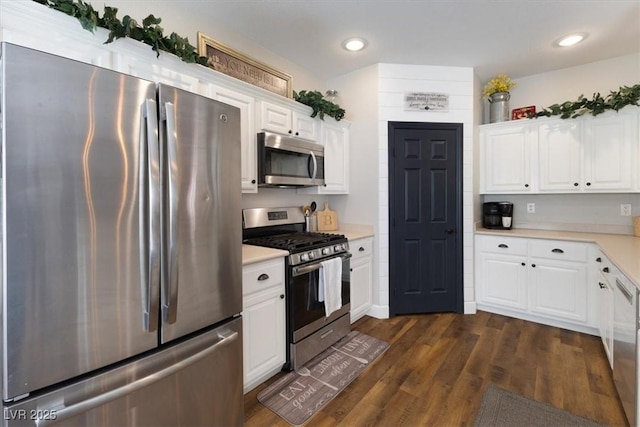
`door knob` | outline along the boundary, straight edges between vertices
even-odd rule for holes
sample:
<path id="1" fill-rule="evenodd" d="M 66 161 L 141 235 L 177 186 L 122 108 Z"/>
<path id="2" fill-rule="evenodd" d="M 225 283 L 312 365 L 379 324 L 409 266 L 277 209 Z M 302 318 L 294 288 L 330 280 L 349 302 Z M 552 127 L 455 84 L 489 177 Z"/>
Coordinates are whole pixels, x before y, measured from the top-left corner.
<path id="1" fill-rule="evenodd" d="M 454 234 L 455 232 L 455 230 L 453 229 L 447 229 L 444 231 L 448 234 Z"/>

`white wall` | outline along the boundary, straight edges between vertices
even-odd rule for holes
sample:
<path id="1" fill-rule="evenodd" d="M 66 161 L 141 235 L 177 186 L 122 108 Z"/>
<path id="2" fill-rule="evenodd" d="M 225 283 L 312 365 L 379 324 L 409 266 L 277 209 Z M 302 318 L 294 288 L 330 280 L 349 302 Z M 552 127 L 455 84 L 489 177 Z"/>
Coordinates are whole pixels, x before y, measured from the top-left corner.
<path id="1" fill-rule="evenodd" d="M 640 53 L 638 53 L 568 68 L 514 79 L 518 84 L 510 91 L 511 97 L 509 103 L 511 109 L 532 105 L 536 105 L 536 111 L 540 111 L 548 106 L 568 101 L 575 101 L 581 94 L 588 98 L 592 97 L 594 93 L 598 92 L 604 97 L 612 91 L 616 91 L 622 86 L 630 86 L 640 83 Z M 483 113 L 483 123 L 489 123 L 488 115 L 489 103 L 485 99 Z"/>
<path id="2" fill-rule="evenodd" d="M 232 28 L 240 28 L 251 23 L 230 22 L 226 25 L 222 25 L 208 21 L 203 15 L 193 15 L 185 13 L 182 9 L 180 1 L 157 1 L 107 0 L 88 0 L 102 15 L 105 5 L 118 8 L 118 16 L 120 20 L 127 14 L 140 23 L 150 14 L 163 19 L 160 25 L 163 29 L 165 35 L 175 32 L 181 36 L 188 38 L 190 43 L 197 48 L 198 43 L 197 32 L 199 31 L 219 42 L 256 60 L 292 76 L 292 86 L 295 91 L 320 89 L 324 86 L 324 82 L 314 76 L 311 71 L 272 52 L 266 47 L 247 38 L 240 32 L 232 30 Z M 209 11 L 216 8 L 216 1 L 200 1 L 201 6 Z"/>
<path id="3" fill-rule="evenodd" d="M 463 202 L 464 286 L 465 311 L 473 309 L 474 294 L 473 281 L 473 222 L 475 213 L 474 192 L 474 141 L 475 125 L 479 120 L 479 116 L 474 117 L 474 91 L 480 90 L 471 68 L 403 65 L 393 64 L 377 64 L 354 72 L 328 82 L 328 87 L 337 89 L 347 109 L 348 118 L 353 122 L 350 135 L 352 147 L 351 153 L 352 181 L 349 199 L 344 201 L 343 215 L 355 222 L 372 221 L 376 232 L 375 241 L 374 260 L 376 283 L 374 289 L 374 307 L 368 314 L 378 317 L 389 317 L 389 241 L 388 188 L 388 121 L 403 121 L 463 123 Z M 403 103 L 404 92 L 439 92 L 450 94 L 450 108 L 448 112 L 405 112 Z"/>

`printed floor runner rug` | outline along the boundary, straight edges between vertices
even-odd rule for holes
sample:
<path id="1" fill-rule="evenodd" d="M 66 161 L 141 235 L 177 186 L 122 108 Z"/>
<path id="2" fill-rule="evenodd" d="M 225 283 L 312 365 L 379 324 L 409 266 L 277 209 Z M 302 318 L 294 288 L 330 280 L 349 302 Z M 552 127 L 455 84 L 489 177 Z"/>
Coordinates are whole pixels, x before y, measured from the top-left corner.
<path id="1" fill-rule="evenodd" d="M 536 401 L 521 395 L 510 392 L 492 384 L 490 384 L 485 393 L 479 410 L 476 416 L 474 427 L 516 426 L 521 427 L 532 427 L 536 426 L 547 427 L 552 426 L 575 427 L 603 427 L 602 425 L 586 418 L 581 417 L 543 402 Z"/>
<path id="2" fill-rule="evenodd" d="M 353 331 L 307 363 L 301 368 L 284 376 L 260 392 L 257 397 L 260 402 L 292 425 L 299 426 L 303 424 L 337 395 L 389 347 L 388 343 L 357 331 Z"/>

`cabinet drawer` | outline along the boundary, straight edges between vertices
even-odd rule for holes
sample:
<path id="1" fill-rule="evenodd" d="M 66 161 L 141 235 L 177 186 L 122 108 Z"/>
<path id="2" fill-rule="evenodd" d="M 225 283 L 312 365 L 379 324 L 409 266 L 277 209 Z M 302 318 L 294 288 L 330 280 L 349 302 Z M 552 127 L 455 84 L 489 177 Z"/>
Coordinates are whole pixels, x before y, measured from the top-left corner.
<path id="1" fill-rule="evenodd" d="M 571 261 L 586 262 L 588 261 L 588 245 L 586 244 L 572 242 L 562 241 L 544 240 L 532 239 L 530 245 L 530 254 L 532 257 Z"/>
<path id="2" fill-rule="evenodd" d="M 372 238 L 364 238 L 366 239 L 361 239 L 349 241 L 349 245 L 350 249 L 349 250 L 352 254 L 354 259 L 361 257 L 368 256 L 372 255 Z"/>
<path id="3" fill-rule="evenodd" d="M 478 236 L 480 251 L 513 255 L 527 255 L 527 240 L 519 238 L 495 236 Z"/>
<path id="4" fill-rule="evenodd" d="M 281 257 L 277 259 L 254 264 L 247 265 L 243 267 L 243 295 L 247 295 L 258 291 L 262 291 L 274 286 L 284 286 L 284 261 Z"/>

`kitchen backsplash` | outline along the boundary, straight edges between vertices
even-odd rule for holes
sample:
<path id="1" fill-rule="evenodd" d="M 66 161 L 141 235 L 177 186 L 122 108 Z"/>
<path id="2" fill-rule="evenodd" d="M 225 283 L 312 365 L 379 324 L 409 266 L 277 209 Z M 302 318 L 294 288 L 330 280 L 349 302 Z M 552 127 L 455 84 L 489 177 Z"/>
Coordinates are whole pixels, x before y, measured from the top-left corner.
<path id="1" fill-rule="evenodd" d="M 302 194 L 298 194 L 296 189 L 266 188 L 260 188 L 258 194 L 243 194 L 242 199 L 242 209 L 250 208 L 273 207 L 283 207 L 308 205 L 315 200 L 319 210 L 323 207 L 325 201 L 329 201 L 331 207 L 331 201 L 329 196 Z"/>
<path id="2" fill-rule="evenodd" d="M 483 201 L 509 201 L 514 203 L 514 228 L 555 229 L 571 231 L 602 232 L 621 234 L 633 234 L 632 216 L 620 216 L 620 204 L 631 204 L 632 210 L 632 215 L 640 215 L 640 194 L 546 194 L 544 195 L 485 195 Z M 528 203 L 535 203 L 535 213 L 527 213 L 527 207 Z"/>

